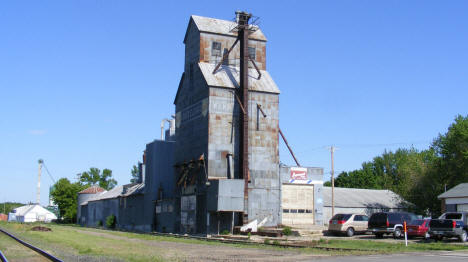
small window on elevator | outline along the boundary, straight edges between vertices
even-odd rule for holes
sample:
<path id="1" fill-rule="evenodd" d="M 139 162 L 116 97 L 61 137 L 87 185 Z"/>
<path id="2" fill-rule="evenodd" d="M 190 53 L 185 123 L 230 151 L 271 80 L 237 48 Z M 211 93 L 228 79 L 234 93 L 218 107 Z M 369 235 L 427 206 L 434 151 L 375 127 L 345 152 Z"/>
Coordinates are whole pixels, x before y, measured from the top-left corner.
<path id="1" fill-rule="evenodd" d="M 212 42 L 212 46 L 211 55 L 213 56 L 217 56 L 217 57 L 221 56 L 221 43 L 219 42 Z"/>
<path id="2" fill-rule="evenodd" d="M 254 47 L 248 47 L 248 49 L 249 57 L 253 60 L 257 59 L 256 58 L 256 48 Z"/>

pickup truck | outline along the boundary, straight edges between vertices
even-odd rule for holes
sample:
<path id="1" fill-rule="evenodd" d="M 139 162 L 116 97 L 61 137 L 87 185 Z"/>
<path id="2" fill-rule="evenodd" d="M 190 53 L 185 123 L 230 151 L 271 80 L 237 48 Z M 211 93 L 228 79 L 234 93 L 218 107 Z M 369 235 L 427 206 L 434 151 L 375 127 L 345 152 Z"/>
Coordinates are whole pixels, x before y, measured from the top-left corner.
<path id="1" fill-rule="evenodd" d="M 468 212 L 450 212 L 442 214 L 438 219 L 431 219 L 429 226 L 429 233 L 430 237 L 437 240 L 441 240 L 445 237 L 457 237 L 462 242 L 466 242 L 468 233 Z"/>

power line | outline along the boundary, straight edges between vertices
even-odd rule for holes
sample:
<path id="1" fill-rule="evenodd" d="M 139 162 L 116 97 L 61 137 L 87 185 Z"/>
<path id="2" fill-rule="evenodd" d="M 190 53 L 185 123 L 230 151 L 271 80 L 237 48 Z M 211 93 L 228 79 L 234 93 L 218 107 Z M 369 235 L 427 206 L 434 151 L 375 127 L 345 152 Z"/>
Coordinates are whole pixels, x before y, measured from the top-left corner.
<path id="1" fill-rule="evenodd" d="M 429 143 L 432 141 L 424 140 L 420 140 L 422 141 L 404 142 L 387 143 L 375 144 L 338 144 L 339 147 L 343 149 L 352 148 L 362 148 L 377 147 L 392 146 L 405 145 L 409 145 L 424 144 Z M 316 147 L 296 152 L 299 153 L 303 153 L 312 151 L 323 150 L 329 150 L 330 146 L 324 145 L 322 146 Z"/>
<path id="2" fill-rule="evenodd" d="M 42 163 L 45 168 L 45 169 L 47 172 L 49 176 L 55 185 L 56 181 L 55 180 L 49 171 L 47 167 L 44 162 Z"/>

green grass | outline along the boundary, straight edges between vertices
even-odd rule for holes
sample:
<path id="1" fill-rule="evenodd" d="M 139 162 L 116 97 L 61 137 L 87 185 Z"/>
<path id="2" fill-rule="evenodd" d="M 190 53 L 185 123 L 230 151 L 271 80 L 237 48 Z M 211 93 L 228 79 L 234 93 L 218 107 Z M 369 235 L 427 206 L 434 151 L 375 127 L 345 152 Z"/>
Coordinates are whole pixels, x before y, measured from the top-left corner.
<path id="1" fill-rule="evenodd" d="M 385 253 L 406 252 L 431 251 L 451 251 L 464 250 L 468 251 L 468 246 L 452 244 L 448 243 L 418 243 L 410 242 L 406 248 L 404 241 L 401 241 L 401 243 L 388 243 L 379 241 L 367 240 L 328 240 L 328 243 L 322 241 L 322 243 L 317 243 L 317 246 L 326 247 L 347 248 L 352 249 L 371 250 Z"/>
<path id="2" fill-rule="evenodd" d="M 11 232 L 22 239 L 68 261 L 72 261 L 76 258 L 91 257 L 114 260 L 129 261 L 173 261 L 186 260 L 183 254 L 175 254 L 174 250 L 180 250 L 181 246 L 171 249 L 163 248 L 168 245 L 161 245 L 157 242 L 218 246 L 219 247 L 252 248 L 281 251 L 288 251 L 322 255 L 356 255 L 384 253 L 417 252 L 431 250 L 468 250 L 468 246 L 458 245 L 447 243 L 410 243 L 408 247 L 404 247 L 404 242 L 398 243 L 391 243 L 369 240 L 345 240 L 323 239 L 309 242 L 312 246 L 342 248 L 347 249 L 356 249 L 351 251 L 329 251 L 312 248 L 284 248 L 276 240 L 257 244 L 230 244 L 212 241 L 145 234 L 88 228 L 71 225 L 63 225 L 51 224 L 43 225 L 51 228 L 53 232 L 37 232 L 29 229 L 38 224 L 25 224 L 0 222 L 0 227 Z M 0 237 L 0 250 L 3 246 L 7 251 L 11 243 Z"/>

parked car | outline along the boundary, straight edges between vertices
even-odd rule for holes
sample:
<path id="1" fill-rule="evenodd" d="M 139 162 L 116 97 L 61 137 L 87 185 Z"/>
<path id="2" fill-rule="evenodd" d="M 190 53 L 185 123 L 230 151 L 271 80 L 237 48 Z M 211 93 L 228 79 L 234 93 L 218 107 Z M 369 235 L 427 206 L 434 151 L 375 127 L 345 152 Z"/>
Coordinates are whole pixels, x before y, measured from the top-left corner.
<path id="1" fill-rule="evenodd" d="M 394 238 L 399 238 L 404 235 L 403 230 L 403 225 L 406 220 L 407 225 L 412 221 L 417 219 L 416 215 L 411 213 L 403 212 L 379 212 L 371 215 L 369 219 L 368 226 L 368 230 L 376 236 L 376 238 L 382 238 L 384 234 L 393 234 Z"/>
<path id="2" fill-rule="evenodd" d="M 468 232 L 468 212 L 449 212 L 443 214 L 437 219 L 432 219 L 430 223 L 430 227 L 429 231 L 430 237 L 437 240 L 441 240 L 445 237 L 458 237 L 461 242 L 467 242 Z"/>
<path id="3" fill-rule="evenodd" d="M 337 214 L 332 217 L 333 218 L 329 221 L 328 232 L 332 234 L 341 234 L 345 233 L 349 237 L 353 236 L 356 233 L 362 233 L 367 231 L 367 226 L 368 216 L 361 214 Z"/>
<path id="4" fill-rule="evenodd" d="M 428 239 L 430 236 L 428 232 L 429 228 L 430 219 L 418 219 L 411 221 L 407 226 L 407 233 L 409 237 L 422 237 L 426 239 Z"/>

